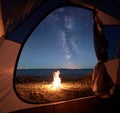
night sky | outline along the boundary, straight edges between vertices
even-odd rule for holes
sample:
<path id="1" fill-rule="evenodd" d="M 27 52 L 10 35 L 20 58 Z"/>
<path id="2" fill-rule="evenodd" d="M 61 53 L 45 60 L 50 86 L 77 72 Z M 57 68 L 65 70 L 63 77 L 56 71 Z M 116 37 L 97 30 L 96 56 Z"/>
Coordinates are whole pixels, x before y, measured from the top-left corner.
<path id="1" fill-rule="evenodd" d="M 97 60 L 94 49 L 93 32 L 93 15 L 91 11 L 84 9 L 76 7 L 64 7 L 55 10 L 44 19 L 37 27 L 26 42 L 23 48 L 18 64 L 18 68 L 66 68 L 75 69 L 88 68 L 92 68 L 96 65 Z"/>

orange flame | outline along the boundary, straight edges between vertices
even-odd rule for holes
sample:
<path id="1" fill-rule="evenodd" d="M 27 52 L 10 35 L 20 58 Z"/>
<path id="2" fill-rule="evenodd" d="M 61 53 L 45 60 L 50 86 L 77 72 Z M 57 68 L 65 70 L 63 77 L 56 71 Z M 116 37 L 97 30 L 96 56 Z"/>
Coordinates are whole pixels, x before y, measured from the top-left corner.
<path id="1" fill-rule="evenodd" d="M 52 84 L 53 82 L 52 87 L 54 89 L 60 89 L 61 87 L 61 78 L 59 77 L 60 73 L 59 69 L 58 71 L 54 72 L 53 73 L 53 80 Z"/>

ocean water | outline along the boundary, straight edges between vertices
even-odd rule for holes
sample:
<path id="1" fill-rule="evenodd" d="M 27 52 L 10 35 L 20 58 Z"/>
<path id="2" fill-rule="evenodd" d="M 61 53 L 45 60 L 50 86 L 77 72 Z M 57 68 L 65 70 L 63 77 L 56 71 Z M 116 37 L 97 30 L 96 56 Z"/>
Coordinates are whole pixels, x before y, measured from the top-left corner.
<path id="1" fill-rule="evenodd" d="M 62 77 L 77 78 L 83 77 L 87 74 L 89 74 L 93 72 L 93 69 L 17 69 L 15 74 L 16 78 L 18 76 L 33 76 L 44 77 L 48 77 L 48 78 L 52 76 L 52 73 L 58 70 L 60 71 L 60 75 L 58 76 Z"/>

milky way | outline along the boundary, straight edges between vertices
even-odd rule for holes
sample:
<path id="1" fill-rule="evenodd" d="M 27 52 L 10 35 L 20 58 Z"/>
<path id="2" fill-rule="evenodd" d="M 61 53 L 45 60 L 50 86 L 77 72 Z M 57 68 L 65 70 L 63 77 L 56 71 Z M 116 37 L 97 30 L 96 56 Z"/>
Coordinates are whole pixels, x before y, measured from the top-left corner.
<path id="1" fill-rule="evenodd" d="M 96 64 L 96 59 L 94 50 L 93 37 L 93 21 L 92 12 L 88 10 L 76 7 L 65 7 L 57 9 L 50 14 L 43 20 L 32 34 L 29 39 L 26 43 L 21 54 L 18 67 L 29 68 L 85 68 L 92 67 Z"/>

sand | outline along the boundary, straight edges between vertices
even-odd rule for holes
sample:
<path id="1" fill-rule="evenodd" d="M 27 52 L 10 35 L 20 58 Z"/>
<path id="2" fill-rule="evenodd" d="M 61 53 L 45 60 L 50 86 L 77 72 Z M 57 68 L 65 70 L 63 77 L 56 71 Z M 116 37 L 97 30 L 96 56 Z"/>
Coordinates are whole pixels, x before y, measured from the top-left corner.
<path id="1" fill-rule="evenodd" d="M 52 84 L 52 82 L 40 81 L 41 82 L 36 81 L 38 82 L 33 81 L 35 82 L 20 83 L 16 83 L 15 87 L 18 97 L 20 97 L 23 101 L 31 103 L 36 103 L 43 104 L 47 103 L 56 102 L 64 101 L 73 99 L 80 98 L 93 95 L 93 93 L 90 87 L 91 81 L 90 77 L 89 79 L 87 78 L 88 79 L 84 79 L 73 81 L 65 81 L 61 82 L 61 87 L 57 89 L 53 89 Z"/>

